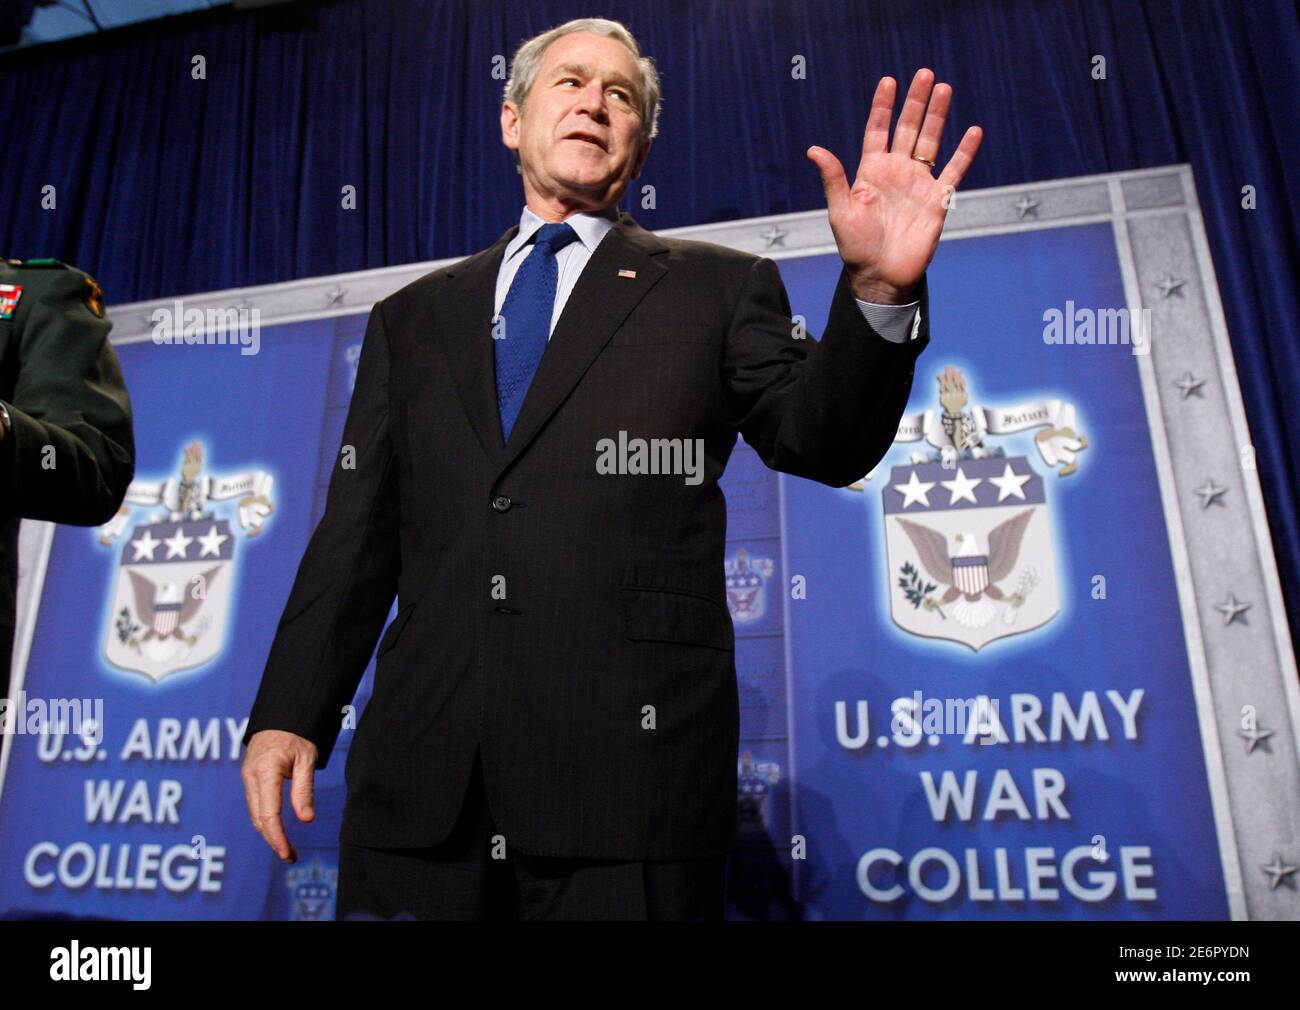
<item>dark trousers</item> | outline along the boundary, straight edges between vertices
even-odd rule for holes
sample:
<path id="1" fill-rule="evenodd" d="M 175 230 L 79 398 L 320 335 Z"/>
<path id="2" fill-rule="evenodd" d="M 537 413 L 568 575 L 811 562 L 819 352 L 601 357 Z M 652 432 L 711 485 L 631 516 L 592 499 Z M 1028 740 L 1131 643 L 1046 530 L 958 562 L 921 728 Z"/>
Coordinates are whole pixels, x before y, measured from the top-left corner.
<path id="1" fill-rule="evenodd" d="M 719 920 L 724 917 L 725 856 L 673 861 L 621 862 L 535 856 L 510 851 L 508 839 L 504 841 L 506 858 L 493 858 L 493 836 L 498 834 L 486 801 L 478 755 L 457 825 L 445 841 L 432 848 L 380 849 L 341 843 L 336 918 L 412 918 L 420 920 Z"/>

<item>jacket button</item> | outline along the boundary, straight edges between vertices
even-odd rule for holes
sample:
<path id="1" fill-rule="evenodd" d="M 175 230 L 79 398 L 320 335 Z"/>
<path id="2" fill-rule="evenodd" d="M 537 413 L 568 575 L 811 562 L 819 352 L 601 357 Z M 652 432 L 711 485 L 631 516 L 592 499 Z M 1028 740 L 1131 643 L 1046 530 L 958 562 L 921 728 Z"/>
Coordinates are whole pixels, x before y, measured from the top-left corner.
<path id="1" fill-rule="evenodd" d="M 501 495 L 494 498 L 492 502 L 492 508 L 499 513 L 506 513 L 512 506 L 512 502 L 509 496 Z"/>

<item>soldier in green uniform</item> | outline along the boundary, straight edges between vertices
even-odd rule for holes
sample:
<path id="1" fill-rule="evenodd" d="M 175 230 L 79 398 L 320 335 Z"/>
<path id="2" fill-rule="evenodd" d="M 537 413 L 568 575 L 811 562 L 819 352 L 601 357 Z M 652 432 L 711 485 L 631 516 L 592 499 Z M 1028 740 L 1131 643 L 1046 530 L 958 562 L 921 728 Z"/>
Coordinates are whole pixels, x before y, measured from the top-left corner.
<path id="1" fill-rule="evenodd" d="M 16 614 L 17 546 L 19 519 L 27 518 L 79 525 L 98 525 L 114 517 L 135 471 L 131 407 L 118 361 L 107 339 L 111 324 L 105 314 L 101 289 L 92 278 L 56 260 L 0 260 L 0 686 L 7 696 Z"/>

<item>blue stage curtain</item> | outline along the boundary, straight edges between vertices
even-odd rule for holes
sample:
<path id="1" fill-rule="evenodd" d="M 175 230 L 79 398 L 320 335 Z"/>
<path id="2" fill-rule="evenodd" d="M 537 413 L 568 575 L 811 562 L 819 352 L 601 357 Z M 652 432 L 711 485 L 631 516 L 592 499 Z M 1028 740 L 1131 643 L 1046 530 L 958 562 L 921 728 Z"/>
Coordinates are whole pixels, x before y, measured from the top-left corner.
<path id="1" fill-rule="evenodd" d="M 1293 630 L 1300 627 L 1300 532 L 1296 478 L 1300 449 L 1295 390 L 1300 371 L 1298 202 L 1284 172 L 1300 170 L 1294 117 L 1300 105 L 1300 30 L 1293 0 L 717 0 L 623 0 L 594 12 L 628 23 L 661 69 L 664 97 L 660 134 L 641 182 L 655 186 L 657 206 L 624 205 L 650 229 L 824 207 L 819 176 L 803 152 L 812 142 L 829 147 L 853 170 L 873 83 L 886 72 L 906 81 L 917 66 L 929 65 L 956 88 L 944 159 L 967 123 L 979 122 L 988 136 L 967 188 L 1187 162 L 1193 165 L 1236 358 Z M 519 180 L 499 134 L 500 70 L 522 38 L 593 10 L 589 4 L 530 0 L 342 0 L 251 14 L 228 10 L 142 25 L 101 36 L 0 56 L 0 114 L 7 130 L 0 186 L 0 252 L 12 256 L 56 255 L 97 275 L 114 303 L 468 254 L 490 242 L 516 219 L 522 202 Z M 357 210 L 341 209 L 341 188 L 356 186 Z M 1095 54 L 1108 60 L 1105 82 L 1090 75 Z M 807 58 L 807 80 L 790 74 L 795 55 Z M 1242 208 L 1244 186 L 1255 187 L 1257 210 Z M 56 209 L 41 207 L 45 186 L 55 186 Z M 206 80 L 191 77 L 195 56 L 206 62 Z"/>

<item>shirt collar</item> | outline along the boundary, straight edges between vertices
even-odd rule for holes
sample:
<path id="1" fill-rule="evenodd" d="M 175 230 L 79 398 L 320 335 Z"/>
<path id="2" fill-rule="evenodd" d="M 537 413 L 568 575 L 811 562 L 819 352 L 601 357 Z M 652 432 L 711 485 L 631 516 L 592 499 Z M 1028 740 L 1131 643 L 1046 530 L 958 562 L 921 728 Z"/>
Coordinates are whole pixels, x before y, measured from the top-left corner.
<path id="1" fill-rule="evenodd" d="M 570 224 L 589 253 L 594 251 L 604 237 L 617 223 L 620 213 L 615 205 L 602 211 L 577 213 L 565 219 Z M 546 222 L 525 205 L 521 214 L 518 233 L 508 244 L 504 254 L 507 261 L 528 244 L 534 235 Z"/>

